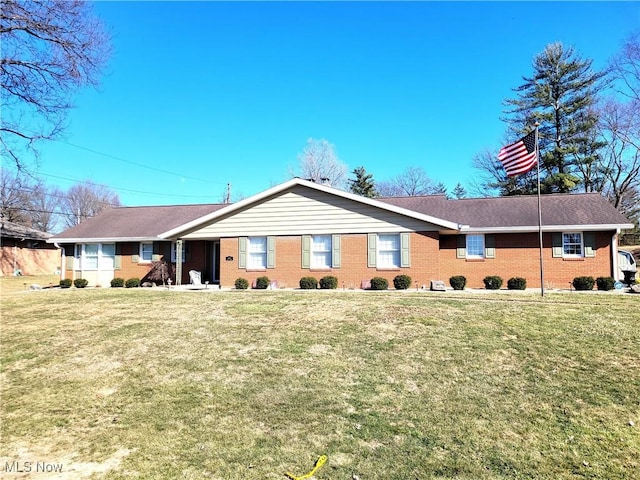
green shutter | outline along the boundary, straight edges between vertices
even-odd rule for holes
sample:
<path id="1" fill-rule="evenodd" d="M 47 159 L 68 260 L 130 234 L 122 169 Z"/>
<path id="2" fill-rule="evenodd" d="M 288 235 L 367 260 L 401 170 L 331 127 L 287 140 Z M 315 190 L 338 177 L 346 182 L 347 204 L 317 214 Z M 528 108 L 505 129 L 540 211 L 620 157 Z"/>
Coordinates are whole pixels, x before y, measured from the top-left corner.
<path id="1" fill-rule="evenodd" d="M 341 236 L 337 234 L 332 235 L 332 268 L 340 268 L 341 264 Z"/>
<path id="2" fill-rule="evenodd" d="M 457 243 L 456 258 L 466 258 L 466 235 L 462 234 L 461 235 L 457 235 Z"/>
<path id="3" fill-rule="evenodd" d="M 267 268 L 275 268 L 275 244 L 276 236 L 267 236 Z"/>
<path id="4" fill-rule="evenodd" d="M 302 267 L 300 268 L 306 269 L 310 268 L 310 257 L 311 239 L 311 235 L 302 235 Z"/>
<path id="5" fill-rule="evenodd" d="M 377 264 L 377 234 L 368 234 L 368 264 L 367 262 L 368 267 L 372 267 L 375 268 Z"/>
<path id="6" fill-rule="evenodd" d="M 485 258 L 495 258 L 495 235 L 485 235 L 484 241 L 485 243 Z"/>
<path id="7" fill-rule="evenodd" d="M 595 257 L 596 248 L 595 239 L 595 232 L 583 232 L 584 250 L 584 257 Z"/>
<path id="8" fill-rule="evenodd" d="M 239 237 L 238 240 L 239 250 L 238 254 L 239 264 L 239 268 L 243 268 L 242 269 L 246 268 L 247 245 L 247 237 Z"/>
<path id="9" fill-rule="evenodd" d="M 562 233 L 557 232 L 552 234 L 552 257 L 557 258 L 561 258 L 563 255 L 563 240 Z"/>
<path id="10" fill-rule="evenodd" d="M 410 235 L 407 231 L 403 233 L 400 233 L 401 258 L 400 267 L 410 267 Z"/>
<path id="11" fill-rule="evenodd" d="M 121 251 L 122 244 L 120 243 L 116 243 L 115 246 L 114 268 L 114 269 L 118 270 L 122 268 L 121 262 L 122 258 Z"/>

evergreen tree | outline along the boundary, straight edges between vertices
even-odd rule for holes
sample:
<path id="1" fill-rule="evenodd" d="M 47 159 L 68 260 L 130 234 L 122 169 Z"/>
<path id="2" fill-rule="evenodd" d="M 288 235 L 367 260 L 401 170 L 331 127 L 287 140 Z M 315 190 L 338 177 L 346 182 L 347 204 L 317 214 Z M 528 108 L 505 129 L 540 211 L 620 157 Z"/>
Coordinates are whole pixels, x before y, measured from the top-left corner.
<path id="1" fill-rule="evenodd" d="M 352 173 L 355 175 L 355 179 L 349 179 L 350 191 L 355 194 L 370 198 L 376 197 L 375 183 L 372 174 L 368 174 L 363 166 L 359 167 L 354 169 Z"/>
<path id="2" fill-rule="evenodd" d="M 462 184 L 458 182 L 454 189 L 452 193 L 455 198 L 457 199 L 461 199 L 467 197 L 467 193 L 466 189 L 462 186 Z"/>
<path id="3" fill-rule="evenodd" d="M 444 183 L 440 182 L 436 185 L 433 194 L 440 195 L 444 195 L 448 197 L 447 190 L 447 189 Z"/>
<path id="4" fill-rule="evenodd" d="M 514 90 L 518 96 L 505 102 L 512 109 L 505 112 L 511 117 L 507 119 L 514 138 L 529 133 L 536 121 L 540 122 L 539 133 L 539 142 L 541 162 L 542 188 L 546 193 L 574 191 L 580 183 L 589 192 L 600 174 L 598 167 L 598 151 L 604 144 L 598 140 L 596 128 L 598 119 L 594 106 L 604 72 L 595 72 L 591 69 L 592 61 L 583 59 L 570 47 L 566 48 L 560 43 L 548 44 L 545 50 L 534 58 L 533 65 L 534 72 L 532 77 L 523 77 L 524 83 Z"/>

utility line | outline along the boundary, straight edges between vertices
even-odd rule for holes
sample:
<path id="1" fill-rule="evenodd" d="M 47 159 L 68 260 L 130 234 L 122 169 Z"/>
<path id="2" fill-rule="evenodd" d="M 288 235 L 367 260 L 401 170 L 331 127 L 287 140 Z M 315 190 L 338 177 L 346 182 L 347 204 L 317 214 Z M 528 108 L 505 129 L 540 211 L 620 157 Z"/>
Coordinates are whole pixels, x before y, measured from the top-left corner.
<path id="1" fill-rule="evenodd" d="M 60 139 L 61 143 L 98 155 L 143 168 L 183 178 L 200 181 L 206 183 L 224 184 L 227 182 L 212 181 L 201 178 L 185 175 L 181 173 L 173 172 L 155 167 L 150 166 L 105 153 L 101 152 L 69 142 Z"/>

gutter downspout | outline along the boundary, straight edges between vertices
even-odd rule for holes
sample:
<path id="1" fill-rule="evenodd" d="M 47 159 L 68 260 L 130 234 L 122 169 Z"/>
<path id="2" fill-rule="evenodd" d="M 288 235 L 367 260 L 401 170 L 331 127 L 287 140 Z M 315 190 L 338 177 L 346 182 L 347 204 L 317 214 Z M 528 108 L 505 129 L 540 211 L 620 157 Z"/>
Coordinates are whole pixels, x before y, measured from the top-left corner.
<path id="1" fill-rule="evenodd" d="M 65 248 L 61 247 L 57 242 L 53 242 L 54 246 L 59 249 L 61 250 L 60 274 L 60 280 L 62 280 L 65 278 L 66 266 L 66 252 Z"/>
<path id="2" fill-rule="evenodd" d="M 611 249 L 612 259 L 613 277 L 616 281 L 620 281 L 619 275 L 618 260 L 618 240 L 621 230 L 618 228 L 612 236 Z"/>

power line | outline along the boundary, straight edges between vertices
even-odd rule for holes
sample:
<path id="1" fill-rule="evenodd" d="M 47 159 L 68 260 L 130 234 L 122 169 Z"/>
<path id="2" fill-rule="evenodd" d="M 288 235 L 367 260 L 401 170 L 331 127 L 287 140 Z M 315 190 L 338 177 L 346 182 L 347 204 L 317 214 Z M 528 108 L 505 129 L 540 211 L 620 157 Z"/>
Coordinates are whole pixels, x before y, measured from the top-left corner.
<path id="1" fill-rule="evenodd" d="M 85 147 L 65 141 L 61 141 L 61 143 L 98 155 L 143 168 L 183 178 L 195 180 L 207 183 L 212 183 L 223 184 L 226 182 L 211 181 L 196 177 L 192 177 L 181 173 L 173 172 L 155 167 L 150 166 L 129 160 L 116 156 L 98 151 Z"/>

